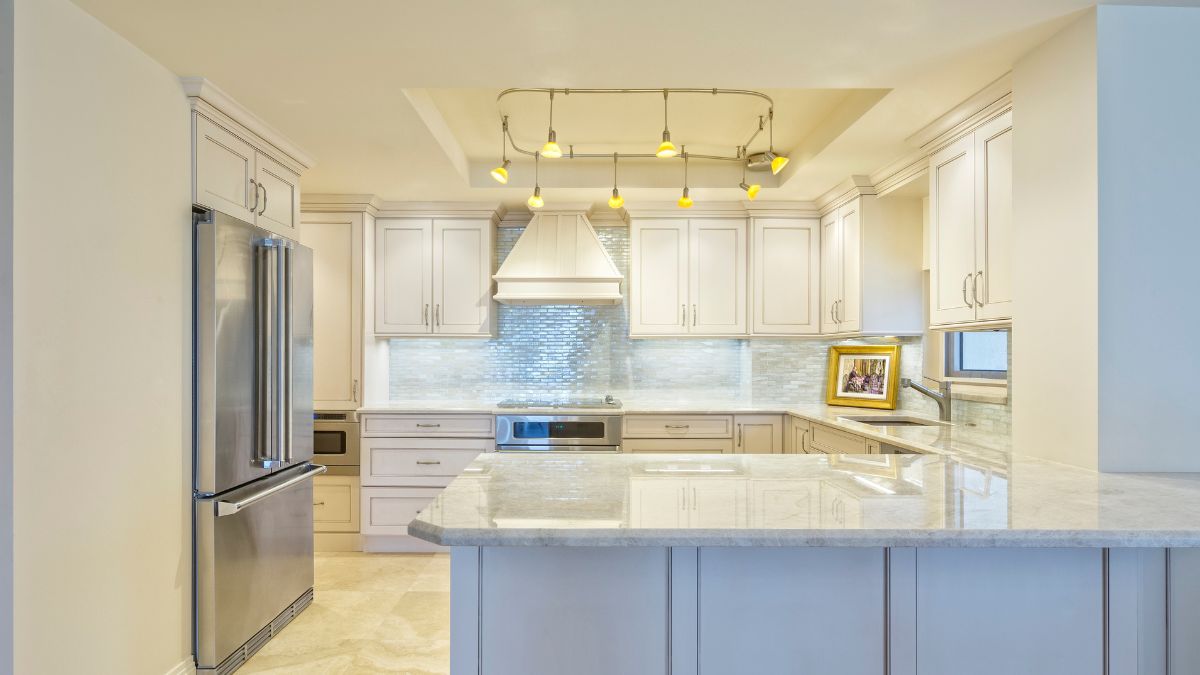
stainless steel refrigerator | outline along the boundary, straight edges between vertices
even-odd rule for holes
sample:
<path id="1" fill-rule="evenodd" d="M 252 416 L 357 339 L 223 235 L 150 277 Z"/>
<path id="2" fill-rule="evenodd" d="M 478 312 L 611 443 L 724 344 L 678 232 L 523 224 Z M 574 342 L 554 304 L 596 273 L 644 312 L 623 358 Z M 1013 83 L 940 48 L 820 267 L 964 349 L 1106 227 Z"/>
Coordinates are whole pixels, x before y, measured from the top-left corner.
<path id="1" fill-rule="evenodd" d="M 194 646 L 198 669 L 205 672 L 231 673 L 312 601 L 313 579 L 312 478 L 326 469 L 312 464 L 312 253 L 297 243 L 228 216 L 197 207 L 193 216 L 194 360 Z"/>

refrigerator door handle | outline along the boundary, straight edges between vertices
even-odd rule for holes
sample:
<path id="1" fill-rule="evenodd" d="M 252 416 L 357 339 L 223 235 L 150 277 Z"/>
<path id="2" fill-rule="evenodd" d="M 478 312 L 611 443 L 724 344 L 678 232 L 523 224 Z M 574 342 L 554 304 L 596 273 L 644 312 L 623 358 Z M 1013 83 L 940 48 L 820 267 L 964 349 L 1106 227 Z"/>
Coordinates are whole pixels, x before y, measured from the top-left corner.
<path id="1" fill-rule="evenodd" d="M 216 501 L 216 517 L 222 517 L 235 514 L 261 500 L 304 481 L 326 472 L 328 467 L 321 465 L 309 465 L 304 471 L 289 479 L 261 490 L 236 501 L 230 501 L 220 500 Z"/>
<path id="2" fill-rule="evenodd" d="M 274 286 L 278 277 L 277 270 L 278 262 L 273 239 L 258 241 L 255 247 L 254 278 L 256 335 L 254 380 L 255 398 L 254 433 L 255 443 L 253 464 L 264 467 L 274 466 L 276 440 L 275 436 L 278 400 L 277 389 L 277 362 L 275 352 L 275 339 L 278 292 Z"/>
<path id="3" fill-rule="evenodd" d="M 293 331 L 292 322 L 293 298 L 292 275 L 293 271 L 292 258 L 293 251 L 290 243 L 280 240 L 278 252 L 279 257 L 278 272 L 279 276 L 278 289 L 281 297 L 277 307 L 280 315 L 279 346 L 278 360 L 279 366 L 279 387 L 278 420 L 279 430 L 277 459 L 286 464 L 293 460 L 292 369 L 292 345 Z"/>

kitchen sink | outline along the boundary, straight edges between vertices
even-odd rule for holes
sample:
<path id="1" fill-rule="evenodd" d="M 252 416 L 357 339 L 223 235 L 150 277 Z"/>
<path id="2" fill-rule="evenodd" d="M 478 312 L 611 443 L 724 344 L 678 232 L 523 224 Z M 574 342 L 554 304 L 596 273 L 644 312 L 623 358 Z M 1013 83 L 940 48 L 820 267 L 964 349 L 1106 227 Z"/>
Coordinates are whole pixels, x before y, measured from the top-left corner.
<path id="1" fill-rule="evenodd" d="M 852 421 L 875 426 L 950 426 L 946 422 L 918 417 L 897 415 L 849 415 L 839 417 L 848 421 Z"/>

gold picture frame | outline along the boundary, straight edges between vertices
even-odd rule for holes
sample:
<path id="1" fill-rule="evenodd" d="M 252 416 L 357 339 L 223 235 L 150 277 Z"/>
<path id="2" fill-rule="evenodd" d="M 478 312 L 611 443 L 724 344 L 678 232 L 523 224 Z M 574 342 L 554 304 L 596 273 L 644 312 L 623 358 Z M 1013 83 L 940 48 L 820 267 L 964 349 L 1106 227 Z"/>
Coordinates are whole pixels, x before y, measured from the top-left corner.
<path id="1" fill-rule="evenodd" d="M 900 345 L 838 345 L 830 347 L 827 377 L 827 403 L 830 405 L 894 410 L 896 406 L 900 373 Z"/>

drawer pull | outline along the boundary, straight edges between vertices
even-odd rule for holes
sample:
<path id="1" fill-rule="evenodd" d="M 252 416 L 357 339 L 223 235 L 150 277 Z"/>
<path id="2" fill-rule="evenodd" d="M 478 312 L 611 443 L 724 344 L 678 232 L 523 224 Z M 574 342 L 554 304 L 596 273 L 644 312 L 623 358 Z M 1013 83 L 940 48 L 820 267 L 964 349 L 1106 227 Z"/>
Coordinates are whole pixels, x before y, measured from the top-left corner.
<path id="1" fill-rule="evenodd" d="M 319 502 L 313 502 L 313 506 L 324 506 L 325 504 L 324 500 Z"/>
<path id="2" fill-rule="evenodd" d="M 667 424 L 664 428 L 671 429 L 686 429 L 690 428 L 690 424 Z"/>
<path id="3" fill-rule="evenodd" d="M 440 465 L 442 461 L 432 460 L 417 460 L 415 464 L 422 465 Z"/>
<path id="4" fill-rule="evenodd" d="M 433 424 L 425 423 L 417 423 L 416 426 L 418 428 L 440 428 L 440 423 L 431 423 Z"/>

